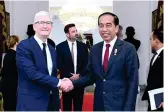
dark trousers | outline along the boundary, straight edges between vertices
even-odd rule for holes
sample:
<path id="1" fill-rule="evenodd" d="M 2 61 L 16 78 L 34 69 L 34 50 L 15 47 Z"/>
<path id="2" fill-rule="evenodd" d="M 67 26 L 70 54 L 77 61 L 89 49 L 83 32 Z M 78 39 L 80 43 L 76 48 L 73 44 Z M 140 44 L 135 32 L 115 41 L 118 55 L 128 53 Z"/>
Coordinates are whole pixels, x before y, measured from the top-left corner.
<path id="1" fill-rule="evenodd" d="M 16 111 L 16 92 L 6 91 L 8 92 L 2 92 L 3 98 L 3 105 L 4 111 Z"/>
<path id="2" fill-rule="evenodd" d="M 78 111 L 82 111 L 83 100 L 84 90 L 85 89 L 80 90 L 75 89 L 71 91 L 66 93 L 67 92 L 63 92 L 62 94 L 63 106 L 63 111 L 73 111 L 71 110 Z M 72 109 L 72 103 L 73 101 L 73 105 L 74 109 Z"/>
<path id="3" fill-rule="evenodd" d="M 50 94 L 49 103 L 48 104 L 47 111 L 59 111 L 59 110 L 58 106 L 54 103 L 52 94 Z"/>

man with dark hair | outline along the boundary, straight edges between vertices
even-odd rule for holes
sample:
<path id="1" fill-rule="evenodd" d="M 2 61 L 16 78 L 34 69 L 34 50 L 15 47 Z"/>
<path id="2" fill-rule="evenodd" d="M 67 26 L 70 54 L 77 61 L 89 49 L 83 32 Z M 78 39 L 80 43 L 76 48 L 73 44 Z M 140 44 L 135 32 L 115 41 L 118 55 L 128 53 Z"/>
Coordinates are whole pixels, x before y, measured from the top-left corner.
<path id="1" fill-rule="evenodd" d="M 98 23 L 100 36 L 102 37 L 103 41 L 93 46 L 91 49 L 89 58 L 86 73 L 88 75 L 86 75 L 78 80 L 73 81 L 74 87 L 84 87 L 92 84 L 95 83 L 96 87 L 95 86 L 94 97 L 94 111 L 133 111 L 135 110 L 135 106 L 138 89 L 138 71 L 137 62 L 136 51 L 133 45 L 117 38 L 116 34 L 118 31 L 119 20 L 117 16 L 114 14 L 109 12 L 105 12 L 98 17 Z"/>
<path id="2" fill-rule="evenodd" d="M 141 43 L 139 40 L 135 39 L 134 40 L 135 30 L 132 26 L 130 26 L 126 28 L 126 32 L 127 38 L 125 39 L 124 40 L 128 42 L 129 42 L 135 46 L 137 52 L 139 48 Z"/>
<path id="3" fill-rule="evenodd" d="M 137 52 L 139 48 L 141 43 L 140 41 L 134 38 L 135 33 L 135 29 L 131 26 L 130 26 L 126 28 L 126 32 L 127 38 L 123 40 L 126 41 L 134 45 Z M 138 70 L 140 67 L 140 62 L 139 61 L 138 54 L 136 54 L 137 56 L 138 66 Z"/>
<path id="4" fill-rule="evenodd" d="M 88 53 L 87 46 L 84 44 L 80 42 L 76 41 L 78 34 L 75 24 L 69 24 L 65 26 L 64 31 L 66 35 L 67 39 L 67 40 L 61 43 L 56 47 L 57 55 L 57 68 L 59 69 L 60 73 L 60 78 L 65 78 L 63 77 L 69 78 L 73 81 L 79 79 L 79 77 L 83 77 L 84 75 L 85 69 L 87 65 L 88 59 Z M 84 92 L 84 88 L 82 87 L 75 87 L 74 90 L 71 91 L 67 93 L 65 92 L 62 93 L 63 105 L 63 111 L 72 111 L 72 102 L 73 100 L 74 111 L 82 111 L 83 97 Z"/>
<path id="5" fill-rule="evenodd" d="M 147 100 L 149 104 L 148 107 L 148 111 L 150 111 L 151 110 L 150 105 L 150 100 L 148 95 L 148 91 L 159 88 L 163 87 L 163 52 L 164 48 L 163 39 L 163 32 L 157 29 L 155 29 L 151 34 L 151 47 L 154 54 L 154 55 L 151 60 L 150 65 L 148 77 L 147 82 L 147 86 L 142 98 L 142 100 Z M 161 109 L 156 109 L 159 110 Z M 160 108 L 160 105 L 159 106 Z"/>

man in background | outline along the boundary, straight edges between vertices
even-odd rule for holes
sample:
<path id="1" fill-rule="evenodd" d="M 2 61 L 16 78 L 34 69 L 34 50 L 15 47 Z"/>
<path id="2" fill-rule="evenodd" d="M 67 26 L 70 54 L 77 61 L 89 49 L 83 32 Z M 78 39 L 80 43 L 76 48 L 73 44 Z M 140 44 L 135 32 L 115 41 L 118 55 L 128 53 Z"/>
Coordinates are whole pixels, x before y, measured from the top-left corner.
<path id="1" fill-rule="evenodd" d="M 147 86 L 142 98 L 142 100 L 147 100 L 148 102 L 148 111 L 150 111 L 151 110 L 150 105 L 150 100 L 148 95 L 148 91 L 155 89 L 162 88 L 163 86 L 163 53 L 164 49 L 163 38 L 163 32 L 157 29 L 155 29 L 151 34 L 151 45 L 152 51 L 154 54 L 154 55 L 151 60 L 150 64 L 148 77 L 147 80 Z M 163 104 L 161 101 L 161 106 L 159 104 L 159 108 L 159 109 L 156 110 L 161 110 L 160 108 L 162 108 Z"/>
<path id="2" fill-rule="evenodd" d="M 75 24 L 67 24 L 64 29 L 65 35 L 66 33 L 67 40 L 57 45 L 56 49 L 57 53 L 57 67 L 60 72 L 60 77 L 62 78 L 67 77 L 65 78 L 70 78 L 70 80 L 74 81 L 84 76 L 84 72 L 85 72 L 88 60 L 88 52 L 87 47 L 86 45 L 82 43 L 77 41 L 78 33 Z M 82 111 L 83 98 L 84 92 L 84 88 L 82 87 L 76 87 L 71 91 L 62 93 L 63 107 L 63 111 L 72 111 L 72 104 L 73 102 L 74 111 Z"/>

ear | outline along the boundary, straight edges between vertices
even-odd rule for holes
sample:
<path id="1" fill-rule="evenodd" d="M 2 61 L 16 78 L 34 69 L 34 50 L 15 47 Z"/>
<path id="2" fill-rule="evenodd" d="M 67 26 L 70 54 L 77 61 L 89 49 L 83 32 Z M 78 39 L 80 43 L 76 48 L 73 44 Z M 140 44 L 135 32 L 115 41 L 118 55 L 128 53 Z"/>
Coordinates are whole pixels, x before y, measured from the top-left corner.
<path id="1" fill-rule="evenodd" d="M 36 24 L 33 24 L 33 28 L 35 32 L 36 30 Z"/>
<path id="2" fill-rule="evenodd" d="M 118 33 L 119 29 L 119 25 L 117 25 L 116 28 L 115 32 Z"/>
<path id="3" fill-rule="evenodd" d="M 66 36 L 69 37 L 69 33 L 66 33 Z"/>

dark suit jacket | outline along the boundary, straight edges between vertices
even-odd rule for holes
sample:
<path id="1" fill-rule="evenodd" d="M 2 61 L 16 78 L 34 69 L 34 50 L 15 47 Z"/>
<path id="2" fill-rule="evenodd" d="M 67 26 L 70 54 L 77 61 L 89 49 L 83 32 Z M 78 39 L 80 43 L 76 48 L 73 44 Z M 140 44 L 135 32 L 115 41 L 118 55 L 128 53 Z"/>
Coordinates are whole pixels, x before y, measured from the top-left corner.
<path id="1" fill-rule="evenodd" d="M 129 42 L 135 46 L 137 52 L 139 48 L 141 43 L 139 40 L 132 38 L 127 38 L 123 40 Z"/>
<path id="2" fill-rule="evenodd" d="M 69 42 L 65 41 L 63 42 L 58 45 L 57 45 L 56 49 L 57 53 L 57 66 L 60 72 L 60 77 L 62 78 L 67 77 L 65 78 L 70 78 L 72 75 L 69 73 L 74 73 L 74 68 L 71 54 L 68 43 Z M 77 41 L 77 67 L 76 71 L 77 75 L 79 72 L 80 76 L 84 76 L 84 72 L 85 72 L 88 61 L 88 51 L 86 45 L 82 43 Z"/>
<path id="3" fill-rule="evenodd" d="M 106 73 L 103 72 L 102 61 L 102 54 L 103 42 L 101 42 L 93 46 L 90 52 L 90 54 L 87 67 L 87 76 L 83 77 L 78 80 L 73 82 L 75 87 L 80 86 L 86 86 L 95 83 L 96 85 L 95 91 L 94 94 L 94 110 L 97 111 L 103 111 L 101 110 L 110 111 L 123 111 L 121 110 L 128 111 L 134 111 L 135 109 L 136 98 L 138 90 L 138 71 L 137 62 L 136 51 L 133 45 L 124 41 L 117 39 L 117 40 L 114 46 L 108 63 L 108 67 Z M 115 53 L 116 48 L 117 49 L 117 53 Z"/>
<path id="4" fill-rule="evenodd" d="M 18 75 L 17 71 L 16 62 L 16 51 L 12 49 L 9 49 L 7 53 L 4 57 L 3 64 L 2 73 L 1 88 L 3 92 L 8 92 L 8 93 L 12 92 L 11 94 L 15 93 L 16 95 L 17 89 Z"/>
<path id="5" fill-rule="evenodd" d="M 147 82 L 147 86 L 142 98 L 142 100 L 149 100 L 148 91 L 151 90 L 163 87 L 163 51 L 161 51 L 161 52 L 158 56 L 151 67 L 151 64 L 150 66 Z"/>
<path id="6" fill-rule="evenodd" d="M 57 111 L 58 109 L 59 111 L 59 97 L 57 85 L 58 85 L 59 79 L 55 77 L 57 73 L 56 64 L 56 53 L 53 47 L 48 44 L 49 49 L 51 54 L 53 66 L 53 68 L 51 76 L 49 75 L 44 55 L 39 45 L 36 40 L 33 37 L 28 39 L 24 40 L 18 45 L 16 53 L 16 60 L 18 71 L 18 91 L 17 106 L 17 110 L 20 111 L 46 111 L 47 109 L 48 104 L 50 96 L 50 90 L 52 90 L 52 100 L 53 104 Z"/>

